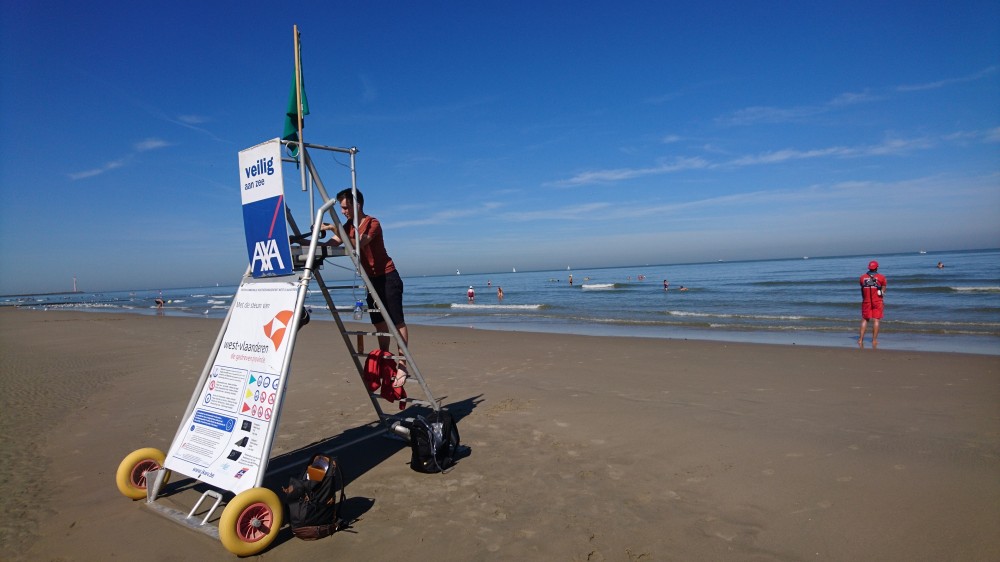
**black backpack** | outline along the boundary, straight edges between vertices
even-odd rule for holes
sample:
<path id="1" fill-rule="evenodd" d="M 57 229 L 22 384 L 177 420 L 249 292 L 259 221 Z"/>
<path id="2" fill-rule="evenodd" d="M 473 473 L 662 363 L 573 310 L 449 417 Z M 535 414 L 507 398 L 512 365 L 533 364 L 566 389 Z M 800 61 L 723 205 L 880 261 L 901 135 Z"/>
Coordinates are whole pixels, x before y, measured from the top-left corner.
<path id="1" fill-rule="evenodd" d="M 340 523 L 338 516 L 339 507 L 343 503 L 345 496 L 343 477 L 336 459 L 325 455 L 316 454 L 301 478 L 291 477 L 288 486 L 281 489 L 285 493 L 290 526 L 295 537 L 306 540 L 314 540 L 328 536 L 339 529 Z M 338 488 L 340 492 L 339 502 L 337 496 Z"/>
<path id="2" fill-rule="evenodd" d="M 410 465 L 413 470 L 424 473 L 436 473 L 445 471 L 454 464 L 455 459 L 460 442 L 460 438 L 456 423 L 451 414 L 445 410 L 433 412 L 425 418 L 419 415 L 409 423 L 411 451 L 411 460 Z"/>

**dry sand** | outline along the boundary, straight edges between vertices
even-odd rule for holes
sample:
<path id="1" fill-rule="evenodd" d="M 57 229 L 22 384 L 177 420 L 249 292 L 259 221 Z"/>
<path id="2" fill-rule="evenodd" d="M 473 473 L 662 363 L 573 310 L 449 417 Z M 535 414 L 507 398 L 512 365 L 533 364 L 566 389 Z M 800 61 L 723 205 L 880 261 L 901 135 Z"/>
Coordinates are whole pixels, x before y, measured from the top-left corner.
<path id="1" fill-rule="evenodd" d="M 408 469 L 409 452 L 401 442 L 376 437 L 338 451 L 348 478 L 346 515 L 355 519 L 351 529 L 317 542 L 294 540 L 286 528 L 261 558 L 271 560 L 907 560 L 999 560 L 1000 551 L 1000 357 L 520 333 L 411 326 L 412 350 L 432 390 L 456 413 L 467 455 L 446 475 L 423 475 Z M 0 429 L 4 438 L 0 458 L 0 558 L 7 560 L 234 560 L 218 541 L 173 523 L 119 494 L 113 479 L 121 458 L 139 447 L 168 448 L 222 321 L 133 315 L 3 309 L 0 313 Z M 272 466 L 299 462 L 313 451 L 333 447 L 365 432 L 375 416 L 333 323 L 313 322 L 300 333 Z M 198 496 L 182 484 L 166 500 L 183 508 Z"/>

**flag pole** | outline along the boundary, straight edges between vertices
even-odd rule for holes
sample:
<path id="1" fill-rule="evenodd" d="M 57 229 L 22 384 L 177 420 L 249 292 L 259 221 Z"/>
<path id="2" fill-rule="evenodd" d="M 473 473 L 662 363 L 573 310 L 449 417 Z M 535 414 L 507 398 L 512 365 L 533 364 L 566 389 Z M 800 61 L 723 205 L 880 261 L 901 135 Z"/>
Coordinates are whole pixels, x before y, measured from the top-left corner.
<path id="1" fill-rule="evenodd" d="M 303 126 L 302 103 L 302 81 L 300 44 L 299 40 L 300 36 L 297 25 L 293 25 L 293 33 L 295 60 L 296 103 L 298 139 L 299 143 L 298 152 L 301 186 L 302 192 L 307 190 L 305 169 L 303 153 L 304 149 Z"/>

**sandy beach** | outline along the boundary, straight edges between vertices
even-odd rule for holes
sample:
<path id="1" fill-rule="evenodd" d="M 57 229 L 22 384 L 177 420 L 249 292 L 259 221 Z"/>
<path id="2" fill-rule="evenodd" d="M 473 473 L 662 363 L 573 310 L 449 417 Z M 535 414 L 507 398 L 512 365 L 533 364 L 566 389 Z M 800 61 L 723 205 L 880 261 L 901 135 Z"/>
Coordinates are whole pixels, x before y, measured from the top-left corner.
<path id="1" fill-rule="evenodd" d="M 337 451 L 346 475 L 350 528 L 315 543 L 296 540 L 286 528 L 260 559 L 273 560 L 335 559 L 340 560 L 998 560 L 1000 552 L 1000 356 L 991 356 L 539 334 L 412 326 L 411 349 L 433 392 L 458 416 L 465 454 L 447 475 L 424 475 L 409 469 L 409 448 L 399 441 L 376 436 Z M 235 560 L 218 541 L 173 523 L 117 492 L 114 473 L 123 457 L 139 447 L 168 448 L 222 322 L 217 320 L 75 312 L 4 309 L 0 311 L 0 429 L 4 438 L 0 454 L 0 557 L 4 560 Z M 376 418 L 333 323 L 315 321 L 301 331 L 271 466 L 296 466 L 311 453 L 336 447 L 367 433 Z M 176 492 L 163 500 L 186 510 L 198 497 L 175 475 Z M 271 482 L 287 481 L 287 472 L 277 471 Z"/>

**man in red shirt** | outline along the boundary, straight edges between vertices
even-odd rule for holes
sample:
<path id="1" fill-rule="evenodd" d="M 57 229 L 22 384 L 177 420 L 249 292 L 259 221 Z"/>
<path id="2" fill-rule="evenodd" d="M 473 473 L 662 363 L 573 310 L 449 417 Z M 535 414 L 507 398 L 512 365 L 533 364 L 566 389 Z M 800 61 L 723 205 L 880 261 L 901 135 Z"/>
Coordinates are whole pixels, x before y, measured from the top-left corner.
<path id="1" fill-rule="evenodd" d="M 402 303 L 403 289 L 403 282 L 385 248 L 382 229 L 379 220 L 364 213 L 364 199 L 361 191 L 357 189 L 357 230 L 360 236 L 359 242 L 355 232 L 355 203 L 351 188 L 338 193 L 336 197 L 340 204 L 341 211 L 345 218 L 345 228 L 348 236 L 352 243 L 357 242 L 360 253 L 361 264 L 385 307 L 385 311 L 397 329 L 404 345 L 408 345 L 408 332 L 405 322 Z M 371 321 L 378 332 L 386 332 L 388 328 L 382 312 L 371 310 L 376 308 L 373 297 L 369 293 L 367 300 Z M 402 386 L 406 379 L 405 360 L 401 360 L 398 366 L 398 373 L 394 382 L 395 387 Z M 334 226 L 324 222 L 320 230 L 329 230 L 333 235 L 330 245 L 339 245 L 343 243 Z M 386 336 L 378 336 L 380 350 L 388 351 L 390 339 Z"/>
<path id="2" fill-rule="evenodd" d="M 872 341 L 872 347 L 876 349 L 878 345 L 879 323 L 883 317 L 884 307 L 883 299 L 886 286 L 886 278 L 877 272 L 879 266 L 878 262 L 873 260 L 868 265 L 869 271 L 860 277 L 860 283 L 862 294 L 862 318 L 858 343 L 859 347 L 863 347 L 863 343 L 868 321 L 871 320 L 873 324 Z"/>

